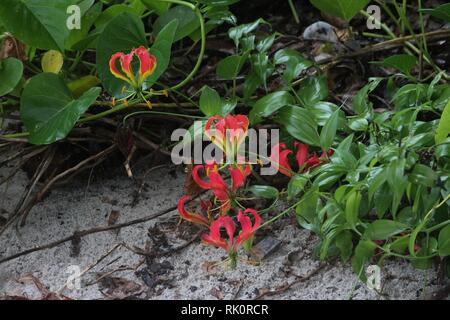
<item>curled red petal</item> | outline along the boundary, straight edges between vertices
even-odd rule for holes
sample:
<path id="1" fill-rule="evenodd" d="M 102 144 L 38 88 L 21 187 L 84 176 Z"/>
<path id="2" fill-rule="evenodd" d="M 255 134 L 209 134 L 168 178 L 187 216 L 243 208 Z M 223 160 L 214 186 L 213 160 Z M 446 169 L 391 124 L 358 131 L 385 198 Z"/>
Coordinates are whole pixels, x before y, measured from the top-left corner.
<path id="1" fill-rule="evenodd" d="M 281 173 L 289 177 L 293 177 L 293 172 L 291 167 L 288 162 L 288 157 L 292 152 L 291 150 L 287 149 L 285 144 L 284 143 L 281 143 L 277 144 L 272 148 L 271 153 L 270 159 L 272 163 L 272 167 L 273 166 Z"/>
<path id="2" fill-rule="evenodd" d="M 294 144 L 297 149 L 296 158 L 299 168 L 302 168 L 305 164 L 308 158 L 308 152 L 309 146 L 305 144 L 297 142 L 294 143 L 296 144 Z"/>
<path id="3" fill-rule="evenodd" d="M 240 244 L 244 241 L 253 237 L 258 228 L 260 227 L 261 223 L 261 218 L 255 209 L 248 208 L 243 213 L 241 209 L 238 214 L 237 218 L 241 225 L 242 230 L 238 237 L 236 241 L 236 245 Z M 252 224 L 251 220 L 248 214 L 249 214 L 253 215 L 254 219 L 254 223 Z"/>
<path id="4" fill-rule="evenodd" d="M 134 49 L 134 53 L 138 58 L 140 62 L 140 68 L 139 72 L 140 78 L 141 83 L 148 77 L 153 73 L 156 67 L 156 57 L 150 54 L 148 50 L 143 46 L 139 46 L 141 47 Z"/>
<path id="5" fill-rule="evenodd" d="M 199 170 L 202 169 L 203 169 L 203 165 L 197 165 L 193 168 L 192 173 L 192 177 L 193 179 L 197 184 L 199 186 L 203 189 L 208 190 L 206 189 L 211 189 L 211 185 L 210 182 L 207 182 L 200 178 L 199 174 Z"/>
<path id="6" fill-rule="evenodd" d="M 112 74 L 117 78 L 125 81 L 131 84 L 130 79 L 129 79 L 123 74 L 118 70 L 117 65 L 117 60 L 121 60 L 123 56 L 125 56 L 126 55 L 122 52 L 118 52 L 118 53 L 113 54 L 110 59 L 109 64 L 111 74 Z"/>
<path id="7" fill-rule="evenodd" d="M 135 83 L 135 77 L 134 72 L 132 68 L 132 63 L 134 55 L 133 51 L 129 54 L 127 54 L 120 57 L 121 66 L 123 71 L 131 81 L 134 85 Z"/>
<path id="8" fill-rule="evenodd" d="M 185 203 L 191 199 L 189 196 L 184 196 L 179 200 L 178 205 L 178 209 L 180 216 L 184 219 L 193 223 L 195 223 L 207 226 L 209 225 L 209 222 L 207 218 L 199 214 L 192 213 L 187 211 L 185 208 Z"/>

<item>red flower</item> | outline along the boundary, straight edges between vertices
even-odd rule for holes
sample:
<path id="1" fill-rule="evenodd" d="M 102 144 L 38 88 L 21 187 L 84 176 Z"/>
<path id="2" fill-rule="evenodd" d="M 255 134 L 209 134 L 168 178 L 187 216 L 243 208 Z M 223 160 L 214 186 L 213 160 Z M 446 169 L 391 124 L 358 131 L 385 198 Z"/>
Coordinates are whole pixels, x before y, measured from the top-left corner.
<path id="1" fill-rule="evenodd" d="M 247 165 L 236 165 L 236 167 L 230 166 L 229 169 L 231 175 L 232 185 L 232 191 L 234 192 L 245 184 L 245 180 L 247 176 L 251 173 L 251 167 L 248 163 Z"/>
<path id="2" fill-rule="evenodd" d="M 294 147 L 297 148 L 296 157 L 297 165 L 298 163 L 299 172 L 304 172 L 321 164 L 322 162 L 333 154 L 333 150 L 329 150 L 327 153 L 323 152 L 319 158 L 314 152 L 311 156 L 308 152 L 309 146 L 305 144 L 295 141 L 294 143 Z M 279 143 L 272 148 L 271 154 L 270 158 L 274 167 L 278 169 L 279 172 L 289 177 L 292 177 L 294 173 L 288 161 L 288 157 L 292 152 L 291 150 L 287 149 L 285 143 Z"/>
<path id="3" fill-rule="evenodd" d="M 238 150 L 240 145 L 244 142 L 248 132 L 249 120 L 247 116 L 243 115 L 228 115 L 223 118 L 217 115 L 218 116 L 211 117 L 207 122 L 205 126 L 205 133 L 211 140 L 214 143 L 220 148 L 226 152 L 230 147 L 234 152 Z M 213 132 L 211 128 L 214 121 L 215 123 L 215 129 Z"/>
<path id="4" fill-rule="evenodd" d="M 211 224 L 209 234 L 205 233 L 202 237 L 203 241 L 208 244 L 225 249 L 234 263 L 237 251 L 237 250 L 243 242 L 252 238 L 261 224 L 261 218 L 255 209 L 246 209 L 243 213 L 240 209 L 237 218 L 241 226 L 241 233 L 235 238 L 234 236 L 236 227 L 232 218 L 228 216 L 221 216 Z M 225 228 L 228 239 L 222 239 L 220 232 L 221 228 Z M 253 215 L 255 221 L 253 225 L 250 218 L 247 214 Z"/>
<path id="5" fill-rule="evenodd" d="M 156 67 L 156 56 L 150 55 L 148 51 L 145 47 L 142 46 L 134 49 L 128 54 L 121 52 L 113 54 L 109 62 L 110 71 L 115 77 L 127 82 L 132 85 L 136 89 L 141 89 L 144 82 L 154 71 Z M 132 67 L 132 62 L 135 55 L 140 62 L 140 66 L 138 76 L 137 80 Z M 118 70 L 117 65 L 117 60 L 120 60 L 120 63 L 122 72 Z"/>
<path id="6" fill-rule="evenodd" d="M 291 150 L 287 149 L 285 144 L 284 143 L 280 143 L 271 148 L 271 154 L 270 159 L 271 161 L 273 166 L 281 173 L 289 177 L 293 177 L 293 171 L 288 161 L 288 157 L 292 152 Z"/>
<path id="7" fill-rule="evenodd" d="M 185 203 L 191 199 L 192 198 L 188 196 L 184 196 L 179 200 L 178 205 L 178 210 L 182 218 L 193 223 L 201 224 L 202 225 L 209 226 L 209 222 L 207 218 L 202 215 L 186 211 L 185 207 Z"/>
<path id="8" fill-rule="evenodd" d="M 260 227 L 261 223 L 261 218 L 255 209 L 246 209 L 243 213 L 241 209 L 239 212 L 237 218 L 241 225 L 242 230 L 238 237 L 237 236 L 236 245 L 238 246 L 243 242 L 252 238 L 259 227 Z M 253 215 L 255 221 L 253 225 L 252 224 L 251 219 L 245 214 L 249 214 Z"/>
<path id="9" fill-rule="evenodd" d="M 202 240 L 208 244 L 222 248 L 226 250 L 227 252 L 232 253 L 234 249 L 234 241 L 235 225 L 232 218 L 228 216 L 221 216 L 211 224 L 210 229 L 210 234 L 202 234 Z M 220 234 L 220 229 L 224 227 L 228 236 L 228 240 L 223 239 Z"/>

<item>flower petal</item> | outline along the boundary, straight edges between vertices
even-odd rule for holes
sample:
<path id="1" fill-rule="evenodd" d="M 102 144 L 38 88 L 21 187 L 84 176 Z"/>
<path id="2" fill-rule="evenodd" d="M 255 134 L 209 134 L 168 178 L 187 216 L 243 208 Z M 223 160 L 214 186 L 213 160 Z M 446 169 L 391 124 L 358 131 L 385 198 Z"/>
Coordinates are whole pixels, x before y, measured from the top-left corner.
<path id="1" fill-rule="evenodd" d="M 138 47 L 140 48 L 134 49 L 134 53 L 138 58 L 140 62 L 140 71 L 139 69 L 140 83 L 141 83 L 153 73 L 157 65 L 155 56 L 150 54 L 147 49 L 143 46 Z"/>
<path id="2" fill-rule="evenodd" d="M 199 214 L 197 214 L 186 211 L 185 207 L 185 203 L 191 199 L 192 198 L 188 196 L 184 196 L 179 200 L 178 205 L 178 210 L 182 218 L 188 221 L 199 224 L 207 226 L 209 225 L 209 222 L 207 218 Z"/>
<path id="3" fill-rule="evenodd" d="M 126 55 L 122 52 L 118 52 L 118 53 L 113 54 L 110 59 L 109 64 L 111 74 L 112 74 L 117 78 L 125 81 L 131 84 L 131 83 L 130 79 L 129 79 L 119 71 L 116 65 L 117 60 L 119 59 L 121 60 L 123 56 L 125 56 Z"/>

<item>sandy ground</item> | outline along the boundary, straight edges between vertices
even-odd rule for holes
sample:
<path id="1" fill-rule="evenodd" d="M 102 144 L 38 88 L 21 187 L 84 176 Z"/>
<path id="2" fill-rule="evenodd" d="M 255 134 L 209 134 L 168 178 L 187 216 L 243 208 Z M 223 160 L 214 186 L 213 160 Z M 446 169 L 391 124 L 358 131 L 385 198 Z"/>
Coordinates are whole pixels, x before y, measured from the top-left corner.
<path id="1" fill-rule="evenodd" d="M 43 293 L 58 292 L 73 299 L 101 299 L 124 298 L 155 299 L 254 299 L 267 292 L 276 291 L 274 295 L 268 295 L 263 298 L 274 299 L 418 299 L 427 297 L 441 289 L 444 284 L 437 285 L 436 272 L 415 270 L 404 261 L 387 261 L 382 270 L 382 295 L 372 291 L 356 279 L 349 264 L 342 265 L 339 261 L 321 266 L 321 262 L 314 258 L 312 252 L 317 239 L 307 231 L 300 229 L 288 218 L 281 221 L 271 236 L 281 241 L 279 248 L 257 265 L 241 262 L 236 270 L 226 270 L 223 264 L 213 265 L 225 257 L 220 249 L 204 246 L 197 238 L 191 242 L 198 230 L 187 224 L 178 225 L 178 216 L 175 211 L 154 220 L 115 231 L 109 231 L 83 237 L 79 243 L 67 242 L 55 248 L 34 253 L 0 265 L 0 295 L 40 298 Z M 181 195 L 184 179 L 181 167 L 175 176 L 164 169 L 155 171 L 147 176 L 145 186 L 138 201 L 134 201 L 134 196 L 139 187 L 138 183 L 126 177 L 124 170 L 118 168 L 107 177 L 98 177 L 94 171 L 89 184 L 86 178 L 74 181 L 71 186 L 56 189 L 32 210 L 27 225 L 22 228 L 12 228 L 0 236 L 0 257 L 8 256 L 17 252 L 71 235 L 74 231 L 107 224 L 111 214 L 116 215 L 119 223 L 151 214 L 174 205 Z M 11 212 L 27 181 L 26 173 L 20 172 L 9 185 L 0 187 L 0 214 L 4 216 Z M 12 168 L 0 168 L 0 180 L 8 171 Z M 79 270 L 81 282 L 72 281 Z M 141 251 L 149 253 L 147 257 L 140 255 Z M 138 177 L 143 172 L 135 172 Z"/>

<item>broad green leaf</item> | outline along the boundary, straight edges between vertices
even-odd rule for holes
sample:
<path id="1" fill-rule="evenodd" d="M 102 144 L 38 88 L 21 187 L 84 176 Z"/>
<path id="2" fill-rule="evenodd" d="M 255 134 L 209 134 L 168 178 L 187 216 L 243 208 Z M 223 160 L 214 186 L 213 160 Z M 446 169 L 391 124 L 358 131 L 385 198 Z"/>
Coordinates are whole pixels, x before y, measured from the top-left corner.
<path id="1" fill-rule="evenodd" d="M 138 14 L 135 9 L 130 6 L 123 4 L 117 4 L 109 7 L 101 13 L 101 15 L 95 20 L 95 24 L 96 28 L 101 29 L 103 29 L 108 23 L 114 19 L 119 15 L 126 13 L 138 15 Z"/>
<path id="2" fill-rule="evenodd" d="M 352 259 L 352 265 L 353 271 L 360 277 L 358 278 L 362 281 L 366 283 L 367 279 L 364 268 L 366 262 L 372 257 L 374 253 L 376 248 L 376 244 L 371 241 L 367 240 L 360 240 L 355 250 L 355 253 Z"/>
<path id="3" fill-rule="evenodd" d="M 332 0 L 334 1 L 326 0 L 309 0 L 313 5 L 322 11 L 329 14 L 342 18 L 348 22 L 361 10 L 371 1 L 369 0 Z"/>
<path id="4" fill-rule="evenodd" d="M 439 234 L 438 241 L 438 246 L 439 254 L 441 257 L 450 255 L 450 225 L 448 225 L 442 229 L 441 230 Z"/>
<path id="5" fill-rule="evenodd" d="M 417 63 L 417 58 L 414 56 L 406 54 L 401 54 L 397 55 L 394 55 L 387 58 L 380 62 L 374 62 L 374 63 L 383 65 L 383 66 L 400 70 L 403 74 L 410 75 L 411 70 Z"/>
<path id="6" fill-rule="evenodd" d="M 443 111 L 440 119 L 438 127 L 436 130 L 435 138 L 436 144 L 440 144 L 442 142 L 446 139 L 450 132 L 450 100 L 449 100 L 446 105 L 446 106 Z"/>
<path id="7" fill-rule="evenodd" d="M 69 35 L 65 41 L 65 48 L 69 50 L 78 50 L 77 47 L 79 45 L 83 42 L 87 42 L 86 39 L 92 26 L 93 26 L 95 22 L 102 12 L 102 3 L 97 3 L 89 8 L 83 15 L 81 19 L 81 29 L 77 29 L 71 30 Z M 93 3 L 95 0 L 87 0 Z"/>
<path id="8" fill-rule="evenodd" d="M 329 150 L 335 138 L 337 130 L 338 125 L 338 121 L 339 111 L 341 110 L 336 110 L 330 117 L 323 127 L 321 132 L 320 135 L 320 144 L 323 151 L 326 152 Z"/>
<path id="9" fill-rule="evenodd" d="M 267 79 L 273 72 L 273 68 L 270 62 L 269 58 L 267 54 L 263 52 L 260 52 L 255 54 L 251 55 L 250 59 L 252 64 L 252 70 L 258 77 L 260 81 L 264 86 L 266 89 L 267 85 Z"/>
<path id="10" fill-rule="evenodd" d="M 271 186 L 259 185 L 253 185 L 247 190 L 256 196 L 269 199 L 274 199 L 278 197 L 278 193 L 279 193 L 277 189 Z"/>
<path id="11" fill-rule="evenodd" d="M 32 78 L 26 86 L 22 94 L 21 101 L 21 118 L 30 134 L 29 138 L 29 142 L 33 144 L 49 144 L 64 138 L 67 136 L 81 116 L 99 96 L 101 89 L 96 87 L 90 89 L 78 99 L 75 99 L 69 89 L 64 82 L 58 75 L 51 73 L 42 73 Z"/>
<path id="12" fill-rule="evenodd" d="M 252 124 L 258 123 L 262 118 L 270 116 L 276 112 L 280 109 L 294 102 L 294 99 L 291 94 L 287 91 L 276 91 L 265 96 L 258 100 L 253 107 L 249 115 Z"/>
<path id="13" fill-rule="evenodd" d="M 299 90 L 296 92 L 304 107 L 305 106 L 311 106 L 320 101 L 328 97 L 328 89 L 327 78 L 324 76 L 311 76 L 301 81 L 299 85 Z"/>
<path id="14" fill-rule="evenodd" d="M 356 226 L 359 220 L 359 211 L 361 203 L 362 196 L 360 191 L 356 190 L 353 190 L 349 195 L 346 202 L 345 211 L 346 220 L 351 228 L 356 229 Z"/>
<path id="15" fill-rule="evenodd" d="M 443 20 L 447 22 L 450 22 L 450 3 L 446 3 L 432 9 L 422 9 L 422 13 L 423 12 L 439 19 Z"/>
<path id="16" fill-rule="evenodd" d="M 210 117 L 216 115 L 225 116 L 233 111 L 237 104 L 237 99 L 231 99 L 226 101 L 222 99 L 219 95 L 216 90 L 213 89 L 206 85 L 202 88 L 202 92 L 200 98 L 200 109 L 205 115 Z"/>
<path id="17" fill-rule="evenodd" d="M 10 57 L 4 60 L 0 60 L 0 97 L 5 95 L 13 91 L 14 89 L 19 83 L 22 78 L 23 72 L 23 65 L 21 61 L 15 58 Z"/>
<path id="18" fill-rule="evenodd" d="M 41 62 L 42 69 L 44 73 L 53 73 L 57 74 L 61 71 L 64 61 L 63 55 L 59 51 L 53 50 L 48 50 L 43 56 Z"/>
<path id="19" fill-rule="evenodd" d="M 200 109 L 205 115 L 211 117 L 219 114 L 221 110 L 221 99 L 219 95 L 216 90 L 213 89 L 206 85 L 202 88 L 201 92 L 200 101 L 199 100 Z"/>
<path id="20" fill-rule="evenodd" d="M 379 219 L 373 222 L 369 225 L 364 233 L 363 238 L 370 240 L 386 240 L 391 237 L 406 230 L 408 226 L 402 223 L 390 220 Z"/>
<path id="21" fill-rule="evenodd" d="M 157 65 L 155 70 L 153 74 L 145 81 L 145 86 L 148 88 L 152 86 L 166 70 L 168 68 L 170 61 L 172 45 L 174 41 L 174 38 L 178 23 L 178 20 L 174 20 L 165 25 L 164 27 L 159 33 L 154 42 L 149 52 L 155 56 L 157 61 Z"/>
<path id="22" fill-rule="evenodd" d="M 153 25 L 153 31 L 155 35 L 158 35 L 161 30 L 169 23 L 174 20 L 178 20 L 178 26 L 175 34 L 174 41 L 178 41 L 191 34 L 200 27 L 200 22 L 194 11 L 184 6 L 176 6 L 163 13 L 155 22 Z"/>
<path id="23" fill-rule="evenodd" d="M 134 48 L 142 45 L 147 47 L 147 42 L 145 34 L 144 26 L 140 18 L 134 14 L 128 13 L 122 13 L 115 18 L 107 25 L 98 39 L 97 46 L 97 68 L 100 80 L 109 94 L 117 98 L 121 98 L 127 95 L 123 89 L 132 90 L 131 86 L 126 82 L 116 78 L 111 73 L 109 67 L 109 61 L 112 55 L 117 52 L 129 52 Z M 161 62 L 157 60 L 157 65 Z"/>
<path id="24" fill-rule="evenodd" d="M 159 15 L 161 15 L 169 9 L 171 4 L 168 2 L 157 0 L 141 0 L 141 1 L 148 9 L 153 10 Z"/>
<path id="25" fill-rule="evenodd" d="M 309 111 L 303 108 L 298 107 L 294 106 L 285 106 L 280 110 L 278 114 L 275 118 L 275 121 L 281 125 L 296 139 L 313 146 L 320 146 L 320 138 L 317 129 L 317 124 L 315 120 Z"/>
<path id="26" fill-rule="evenodd" d="M 0 3 L 0 20 L 7 30 L 13 34 L 14 36 L 30 46 L 42 49 L 64 51 L 64 42 L 70 31 L 66 25 L 68 17 L 66 11 L 69 6 L 74 4 L 78 4 L 82 0 L 61 0 L 57 1 L 51 0 L 2 0 Z"/>
<path id="27" fill-rule="evenodd" d="M 248 53 L 242 55 L 235 55 L 229 56 L 220 61 L 217 66 L 216 72 L 219 79 L 226 80 L 232 80 L 236 78 L 239 74 L 241 70 L 248 58 Z"/>

